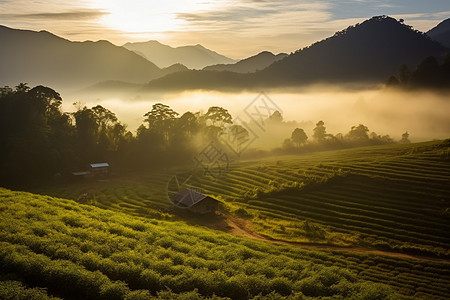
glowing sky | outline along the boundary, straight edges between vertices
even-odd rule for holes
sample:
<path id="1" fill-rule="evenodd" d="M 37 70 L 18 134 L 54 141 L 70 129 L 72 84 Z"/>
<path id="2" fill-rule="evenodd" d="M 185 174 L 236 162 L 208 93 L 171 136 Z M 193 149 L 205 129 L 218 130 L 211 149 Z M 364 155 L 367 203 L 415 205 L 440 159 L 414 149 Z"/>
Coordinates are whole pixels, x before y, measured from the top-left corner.
<path id="1" fill-rule="evenodd" d="M 404 19 L 406 23 L 421 31 L 427 31 L 443 20 L 450 17 L 450 0 L 444 0 L 328 0 L 318 1 L 296 0 L 193 0 L 189 1 L 173 0 L 156 1 L 152 0 L 80 0 L 62 1 L 54 0 L 46 1 L 0 0 L 0 24 L 15 28 L 35 30 L 46 30 L 70 40 L 95 40 L 106 39 L 118 45 L 131 41 L 157 40 L 163 43 L 175 46 L 200 43 L 206 47 L 233 58 L 243 58 L 267 50 L 277 53 L 282 52 L 291 52 L 334 34 L 337 31 L 376 15 L 387 15 Z"/>

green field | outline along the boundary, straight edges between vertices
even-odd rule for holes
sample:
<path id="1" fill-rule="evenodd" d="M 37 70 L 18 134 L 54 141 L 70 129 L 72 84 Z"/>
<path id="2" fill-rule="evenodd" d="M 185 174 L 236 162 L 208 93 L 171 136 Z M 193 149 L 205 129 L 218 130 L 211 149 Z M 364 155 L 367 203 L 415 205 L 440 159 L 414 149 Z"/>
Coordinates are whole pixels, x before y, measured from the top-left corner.
<path id="1" fill-rule="evenodd" d="M 85 205 L 79 205 L 73 201 L 1 189 L 0 254 L 1 273 L 0 298 L 5 299 L 12 295 L 26 295 L 20 298 L 9 299 L 30 299 L 30 295 L 35 295 L 37 299 L 45 299 L 47 295 L 69 298 L 108 299 L 147 299 L 158 296 L 163 299 L 178 297 L 186 299 L 199 299 L 203 297 L 229 297 L 233 299 L 248 299 L 259 295 L 275 298 L 284 296 L 309 297 L 325 297 L 363 299 L 406 299 L 412 296 L 427 299 L 444 299 L 449 295 L 450 277 L 450 264 L 446 263 L 358 254 L 344 251 L 314 251 L 256 241 L 189 225 L 178 221 L 166 221 L 142 218 Z"/>
<path id="2" fill-rule="evenodd" d="M 201 180 L 199 184 L 212 195 L 217 195 L 226 201 L 246 210 L 257 232 L 276 239 L 298 242 L 310 242 L 340 245 L 357 245 L 415 253 L 448 257 L 450 253 L 450 156 L 450 142 L 446 141 L 417 144 L 360 148 L 274 159 L 239 164 L 218 181 Z"/>
<path id="3" fill-rule="evenodd" d="M 448 140 L 416 144 L 369 147 L 269 158 L 257 161 L 235 161 L 221 178 L 210 178 L 189 167 L 140 174 L 119 174 L 107 181 L 85 181 L 54 184 L 32 191 L 43 196 L 0 189 L 1 298 L 29 299 L 32 294 L 39 300 L 47 297 L 109 299 L 148 299 L 152 297 L 190 299 L 214 297 L 228 297 L 234 299 L 250 299 L 255 297 L 299 299 L 313 297 L 340 299 L 448 299 L 450 292 L 450 237 L 450 212 L 450 144 Z M 191 183 L 223 202 L 222 214 L 244 219 L 248 226 L 247 230 L 265 241 L 246 238 L 196 225 L 184 215 L 164 211 L 171 206 L 166 191 L 168 181 L 176 173 L 195 174 Z M 94 196 L 89 206 L 51 196 L 77 200 L 85 192 Z M 383 250 L 368 252 L 354 251 L 358 248 Z"/>
<path id="4" fill-rule="evenodd" d="M 330 151 L 294 156 L 283 156 L 255 161 L 236 161 L 222 177 L 193 176 L 192 184 L 201 188 L 208 194 L 224 202 L 230 211 L 240 210 L 251 222 L 252 229 L 259 234 L 278 240 L 348 246 L 359 246 L 425 255 L 446 257 L 450 256 L 450 182 L 450 143 L 446 141 L 415 144 L 382 146 Z M 194 169 L 186 168 L 182 170 L 167 170 L 145 174 L 133 174 L 113 179 L 109 182 L 83 182 L 41 188 L 35 192 L 76 200 L 81 194 L 88 192 L 94 195 L 99 207 L 145 216 L 171 218 L 166 214 L 161 214 L 158 210 L 171 206 L 166 190 L 168 181 L 178 171 L 189 175 Z"/>

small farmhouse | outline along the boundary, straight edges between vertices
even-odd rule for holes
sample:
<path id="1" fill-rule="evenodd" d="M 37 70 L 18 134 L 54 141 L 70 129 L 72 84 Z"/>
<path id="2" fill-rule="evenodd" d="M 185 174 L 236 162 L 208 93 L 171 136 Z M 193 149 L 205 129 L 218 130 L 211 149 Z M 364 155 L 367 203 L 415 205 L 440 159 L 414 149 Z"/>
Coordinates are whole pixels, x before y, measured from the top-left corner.
<path id="1" fill-rule="evenodd" d="M 218 207 L 218 201 L 215 199 L 193 190 L 189 189 L 184 189 L 179 192 L 175 194 L 170 197 L 174 203 L 175 207 L 181 209 L 190 211 L 199 214 L 204 214 L 211 213 L 216 211 Z"/>
<path id="2" fill-rule="evenodd" d="M 95 177 L 105 177 L 109 175 L 109 169 L 110 167 L 108 163 L 92 163 L 94 164 L 90 164 L 91 172 L 91 174 Z"/>

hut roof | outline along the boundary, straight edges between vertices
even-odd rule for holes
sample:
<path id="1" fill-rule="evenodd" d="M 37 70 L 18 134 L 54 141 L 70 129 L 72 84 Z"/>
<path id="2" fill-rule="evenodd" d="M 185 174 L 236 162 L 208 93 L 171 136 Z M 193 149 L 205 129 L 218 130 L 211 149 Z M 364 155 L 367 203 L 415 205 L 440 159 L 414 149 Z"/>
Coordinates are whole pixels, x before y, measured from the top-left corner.
<path id="1" fill-rule="evenodd" d="M 175 194 L 170 197 L 176 206 L 184 208 L 188 208 L 190 207 L 209 197 L 205 195 L 194 190 L 188 189 L 184 189 L 179 192 Z"/>
<path id="2" fill-rule="evenodd" d="M 109 167 L 109 164 L 107 163 L 92 163 L 94 164 L 90 164 L 91 168 L 98 168 L 105 167 Z"/>

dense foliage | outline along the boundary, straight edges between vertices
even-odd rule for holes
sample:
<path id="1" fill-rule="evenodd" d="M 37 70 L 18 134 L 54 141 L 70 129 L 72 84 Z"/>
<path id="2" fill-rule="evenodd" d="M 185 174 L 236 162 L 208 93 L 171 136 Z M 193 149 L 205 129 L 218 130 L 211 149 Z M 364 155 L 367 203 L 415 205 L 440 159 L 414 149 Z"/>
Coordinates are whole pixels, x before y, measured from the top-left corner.
<path id="1" fill-rule="evenodd" d="M 89 163 L 109 161 L 119 169 L 145 169 L 171 165 L 190 160 L 199 145 L 198 141 L 214 139 L 223 132 L 225 125 L 231 123 L 231 116 L 226 109 L 219 107 L 212 107 L 204 114 L 187 112 L 180 116 L 168 106 L 160 103 L 153 105 L 152 109 L 144 115 L 144 123 L 138 128 L 136 136 L 126 130 L 126 126 L 119 121 L 113 112 L 99 105 L 89 108 L 77 104 L 77 111 L 71 114 L 62 112 L 61 107 L 62 99 L 57 92 L 48 87 L 38 86 L 31 89 L 25 84 L 20 84 L 14 89 L 6 87 L 0 89 L 0 181 L 5 186 L 22 186 L 67 175 L 76 170 L 86 170 Z"/>
<path id="2" fill-rule="evenodd" d="M 391 76 L 388 80 L 387 85 L 391 87 L 400 87 L 406 89 L 418 89 L 422 88 L 435 89 L 448 89 L 450 86 L 450 52 L 440 63 L 434 56 L 430 56 L 424 59 L 411 71 L 406 65 L 401 65 L 398 70 L 398 74 L 395 76 Z"/>
<path id="3" fill-rule="evenodd" d="M 364 280 L 357 274 L 367 267 L 359 266 L 360 262 L 370 258 L 358 255 L 346 257 L 346 253 L 317 252 L 271 245 L 180 223 L 132 217 L 128 215 L 77 204 L 72 201 L 0 189 L 0 221 L 0 263 L 1 269 L 0 296 L 36 294 L 36 300 L 44 291 L 38 287 L 48 288 L 48 294 L 60 297 L 99 299 L 149 299 L 152 295 L 166 298 L 165 293 L 170 295 L 191 292 L 191 299 L 216 296 L 237 299 L 246 299 L 258 296 L 302 296 L 365 299 L 386 299 L 396 296 L 388 286 Z M 437 264 L 427 264 L 432 270 L 446 274 L 447 270 Z M 412 272 L 412 262 L 400 261 L 408 272 Z M 372 263 L 376 261 L 383 258 L 371 258 Z"/>

